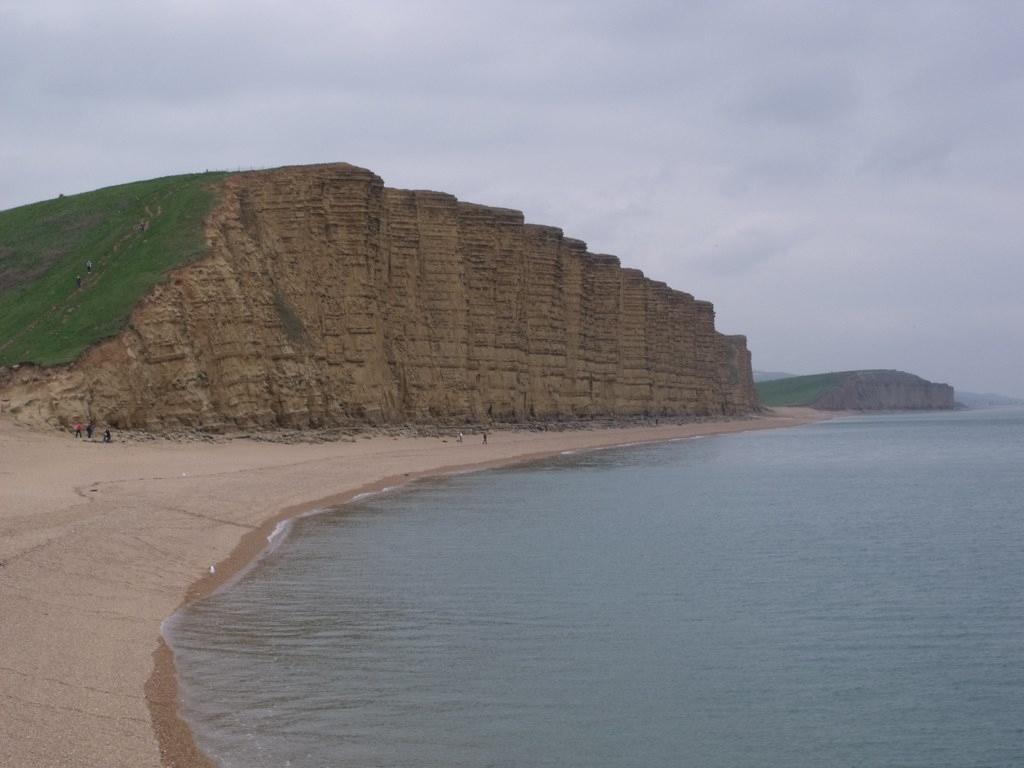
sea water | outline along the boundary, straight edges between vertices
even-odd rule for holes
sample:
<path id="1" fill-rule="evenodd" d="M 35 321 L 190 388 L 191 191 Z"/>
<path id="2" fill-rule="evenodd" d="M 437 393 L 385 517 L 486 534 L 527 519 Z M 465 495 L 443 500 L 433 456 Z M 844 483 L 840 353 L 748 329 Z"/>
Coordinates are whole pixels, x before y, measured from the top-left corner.
<path id="1" fill-rule="evenodd" d="M 185 609 L 168 628 L 184 693 L 184 710 L 201 746 L 224 767 L 337 766 L 497 766 L 622 767 L 1024 766 L 1024 411 L 990 411 L 852 417 L 806 426 L 572 455 L 510 468 L 426 481 L 296 522 L 288 538 L 235 585 Z"/>

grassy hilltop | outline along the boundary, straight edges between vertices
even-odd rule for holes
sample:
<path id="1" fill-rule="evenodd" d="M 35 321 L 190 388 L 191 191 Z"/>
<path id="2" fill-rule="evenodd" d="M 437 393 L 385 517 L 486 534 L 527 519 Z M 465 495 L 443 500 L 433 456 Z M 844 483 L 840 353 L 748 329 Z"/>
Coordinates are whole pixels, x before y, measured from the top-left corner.
<path id="1" fill-rule="evenodd" d="M 204 250 L 203 220 L 215 200 L 215 186 L 225 173 L 206 173 L 162 178 L 121 185 L 0 211 L 0 366 L 26 362 L 49 365 L 71 362 L 93 343 L 116 334 L 126 326 L 132 308 L 170 269 L 198 257 Z M 91 274 L 86 271 L 86 261 L 94 263 Z M 76 276 L 82 277 L 82 288 L 76 288 Z"/>
<path id="2" fill-rule="evenodd" d="M 828 373 L 780 378 L 756 382 L 755 387 L 762 404 L 769 407 L 794 406 L 806 406 L 818 400 L 822 394 L 838 385 L 851 372 L 834 372 Z"/>

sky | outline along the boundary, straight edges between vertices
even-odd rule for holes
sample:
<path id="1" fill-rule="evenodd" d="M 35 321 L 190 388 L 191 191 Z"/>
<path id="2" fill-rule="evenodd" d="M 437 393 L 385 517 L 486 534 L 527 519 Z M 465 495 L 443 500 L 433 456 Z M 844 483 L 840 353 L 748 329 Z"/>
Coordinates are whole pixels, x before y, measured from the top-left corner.
<path id="1" fill-rule="evenodd" d="M 1024 3 L 982 0 L 690 2 L 573 0 L 354 2 L 235 0 L 0 0 L 0 209 L 132 180 L 197 171 L 343 161 L 372 169 L 391 187 L 443 190 L 467 201 L 521 209 L 529 222 L 552 225 L 656 279 L 715 303 L 719 331 L 747 334 L 756 369 L 800 373 L 867 368 L 899 368 L 970 391 L 1024 396 Z"/>

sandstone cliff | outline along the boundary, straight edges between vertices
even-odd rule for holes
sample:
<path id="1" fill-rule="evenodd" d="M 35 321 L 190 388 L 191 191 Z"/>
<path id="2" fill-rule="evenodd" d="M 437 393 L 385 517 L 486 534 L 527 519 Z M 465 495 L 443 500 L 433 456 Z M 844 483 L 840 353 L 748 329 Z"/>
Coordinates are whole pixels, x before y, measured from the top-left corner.
<path id="1" fill-rule="evenodd" d="M 912 374 L 893 370 L 854 371 L 842 378 L 838 385 L 826 391 L 812 403 L 812 407 L 824 410 L 922 410 L 955 408 L 954 388 L 947 384 L 931 382 Z"/>
<path id="2" fill-rule="evenodd" d="M 391 189 L 369 171 L 341 164 L 287 168 L 229 176 L 221 185 L 218 204 L 206 223 L 207 256 L 175 271 L 136 308 L 127 331 L 90 349 L 72 366 L 56 370 L 27 367 L 8 373 L 3 395 L 9 408 L 25 420 L 54 423 L 89 417 L 121 427 L 148 428 L 314 427 L 366 423 L 513 421 L 635 415 L 732 414 L 758 407 L 745 338 L 715 332 L 713 306 L 621 266 L 616 257 L 588 253 L 585 244 L 551 227 L 525 224 L 521 212 L 464 203 L 442 193 Z"/>

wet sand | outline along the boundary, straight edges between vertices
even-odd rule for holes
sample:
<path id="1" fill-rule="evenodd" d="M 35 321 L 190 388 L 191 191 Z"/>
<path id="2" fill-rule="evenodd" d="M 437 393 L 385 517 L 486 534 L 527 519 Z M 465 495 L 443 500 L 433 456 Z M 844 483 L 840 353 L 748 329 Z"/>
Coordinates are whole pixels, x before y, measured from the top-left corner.
<path id="1" fill-rule="evenodd" d="M 177 715 L 173 660 L 160 635 L 161 622 L 187 601 L 209 593 L 258 556 L 279 521 L 318 507 L 339 504 L 365 491 L 461 469 L 491 467 L 571 450 L 803 424 L 827 417 L 809 409 L 777 409 L 774 415 L 730 421 L 561 432 L 498 431 L 490 433 L 488 446 L 474 433 L 461 444 L 452 439 L 369 437 L 350 442 L 284 444 L 239 440 L 214 443 L 158 441 L 104 443 L 25 429 L 0 416 L 0 766 L 187 767 L 208 765 Z"/>

